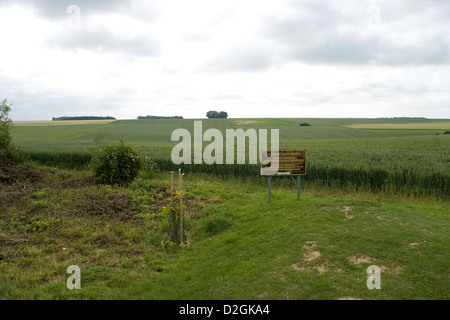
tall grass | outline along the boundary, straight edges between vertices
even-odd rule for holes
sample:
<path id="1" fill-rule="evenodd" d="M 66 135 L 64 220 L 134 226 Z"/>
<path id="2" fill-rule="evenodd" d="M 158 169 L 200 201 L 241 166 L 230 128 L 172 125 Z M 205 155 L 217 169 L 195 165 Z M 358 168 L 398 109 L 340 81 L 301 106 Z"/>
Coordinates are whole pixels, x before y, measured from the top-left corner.
<path id="1" fill-rule="evenodd" d="M 413 137 L 349 140 L 306 141 L 287 141 L 281 143 L 281 149 L 304 148 L 308 149 L 307 166 L 307 175 L 302 178 L 302 185 L 308 187 L 330 187 L 343 189 L 392 193 L 398 193 L 416 196 L 429 196 L 446 199 L 450 198 L 450 138 L 443 136 L 426 136 L 422 137 Z M 165 145 L 142 147 L 140 152 L 155 161 L 160 169 L 166 171 L 182 169 L 186 173 L 204 173 L 226 178 L 231 177 L 250 180 L 256 183 L 266 183 L 266 179 L 261 177 L 259 165 L 246 164 L 242 165 L 194 164 L 174 165 L 170 158 L 170 146 Z M 87 148 L 78 147 L 70 149 L 45 149 L 25 148 L 21 151 L 26 158 L 46 165 L 80 169 L 87 168 L 92 155 Z M 288 177 L 280 178 L 275 183 L 296 185 Z"/>
<path id="2" fill-rule="evenodd" d="M 64 168 L 67 169 L 86 169 L 91 161 L 92 154 L 87 152 L 66 151 L 62 152 L 50 151 L 20 151 L 23 158 L 29 161 L 33 161 L 47 166 Z"/>

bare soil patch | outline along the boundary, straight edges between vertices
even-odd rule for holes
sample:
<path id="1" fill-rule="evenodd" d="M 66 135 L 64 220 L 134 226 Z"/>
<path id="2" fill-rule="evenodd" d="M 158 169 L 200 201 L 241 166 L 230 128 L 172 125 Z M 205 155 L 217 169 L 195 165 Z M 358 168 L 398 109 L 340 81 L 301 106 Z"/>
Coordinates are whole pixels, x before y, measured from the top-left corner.
<path id="1" fill-rule="evenodd" d="M 354 256 L 348 257 L 348 260 L 353 263 L 359 265 L 363 264 L 364 263 L 373 263 L 374 259 L 368 256 L 360 255 L 356 256 Z"/>
<path id="2" fill-rule="evenodd" d="M 342 212 L 343 213 L 345 218 L 347 219 L 351 219 L 355 216 L 351 214 L 353 211 L 353 207 L 347 206 L 343 206 L 341 210 L 340 208 L 340 212 Z"/>

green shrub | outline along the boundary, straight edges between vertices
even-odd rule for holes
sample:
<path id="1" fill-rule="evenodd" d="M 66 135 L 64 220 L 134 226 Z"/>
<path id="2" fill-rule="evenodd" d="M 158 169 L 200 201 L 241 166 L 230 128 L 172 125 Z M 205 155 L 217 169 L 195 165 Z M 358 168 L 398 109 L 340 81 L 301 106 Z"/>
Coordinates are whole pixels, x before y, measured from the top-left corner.
<path id="1" fill-rule="evenodd" d="M 446 131 L 442 134 L 450 134 L 450 131 Z"/>
<path id="2" fill-rule="evenodd" d="M 1 150 L 5 150 L 10 148 L 12 138 L 11 137 L 10 133 L 12 125 L 12 121 L 10 120 L 8 115 L 11 110 L 10 105 L 8 105 L 7 100 L 6 98 L 5 100 L 3 100 L 0 106 L 0 148 Z"/>
<path id="3" fill-rule="evenodd" d="M 167 206 L 160 208 L 160 215 L 168 218 L 170 238 L 172 242 L 178 242 L 187 240 L 186 235 L 184 231 L 185 221 L 181 219 L 180 208 L 180 199 L 181 195 L 179 191 L 176 191 L 173 200 L 169 202 Z M 185 214 L 187 207 L 183 202 L 181 209 Z M 182 238 L 180 232 L 180 231 L 182 231 Z M 185 194 L 183 191 L 183 195 Z"/>
<path id="4" fill-rule="evenodd" d="M 299 126 L 310 126 L 310 124 L 306 123 L 300 123 Z"/>
<path id="5" fill-rule="evenodd" d="M 11 110 L 11 105 L 8 104 L 7 99 L 4 99 L 0 105 L 0 157 L 6 157 L 11 159 L 15 161 L 19 161 L 19 156 L 16 148 L 13 146 L 12 141 L 11 133 L 12 123 L 11 119 L 9 117 L 9 113 Z"/>
<path id="6" fill-rule="evenodd" d="M 127 145 L 121 140 L 119 145 L 115 145 L 101 146 L 95 151 L 90 164 L 91 167 L 94 171 L 96 176 L 106 183 L 128 184 L 136 178 L 142 165 L 141 159 L 139 155 L 131 146 Z"/>
<path id="7" fill-rule="evenodd" d="M 154 174 L 159 171 L 157 164 L 148 157 L 146 156 L 141 156 L 139 157 L 140 161 L 141 169 L 139 173 L 139 178 L 146 180 L 154 178 Z"/>

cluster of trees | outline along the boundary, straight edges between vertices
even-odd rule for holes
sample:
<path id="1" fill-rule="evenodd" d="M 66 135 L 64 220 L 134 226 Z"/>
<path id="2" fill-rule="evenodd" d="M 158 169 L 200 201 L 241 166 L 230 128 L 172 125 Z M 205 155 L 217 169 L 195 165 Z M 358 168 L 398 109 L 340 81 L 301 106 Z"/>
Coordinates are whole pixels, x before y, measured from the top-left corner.
<path id="1" fill-rule="evenodd" d="M 108 116 L 104 117 L 105 116 L 74 116 L 72 117 L 68 116 L 64 116 L 62 117 L 53 117 L 52 120 L 53 121 L 75 120 L 116 120 L 116 118 Z"/>
<path id="2" fill-rule="evenodd" d="M 154 116 L 148 115 L 146 116 L 138 116 L 137 119 L 183 119 L 183 117 L 181 116 Z"/>
<path id="3" fill-rule="evenodd" d="M 226 118 L 228 117 L 228 113 L 224 111 L 216 112 L 218 111 L 208 111 L 206 114 L 206 115 L 209 119 L 214 118 Z"/>

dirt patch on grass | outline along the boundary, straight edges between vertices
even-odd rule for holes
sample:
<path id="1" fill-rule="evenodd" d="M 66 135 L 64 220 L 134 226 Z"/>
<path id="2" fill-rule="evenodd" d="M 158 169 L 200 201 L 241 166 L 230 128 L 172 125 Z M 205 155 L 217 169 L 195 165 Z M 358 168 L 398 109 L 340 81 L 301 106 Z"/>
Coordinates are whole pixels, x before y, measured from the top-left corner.
<path id="1" fill-rule="evenodd" d="M 257 123 L 257 121 L 253 120 L 234 120 L 233 122 L 238 125 L 245 125 Z"/>
<path id="2" fill-rule="evenodd" d="M 320 251 L 315 250 L 313 249 L 317 246 L 317 242 L 313 241 L 307 241 L 304 247 L 302 248 L 305 250 L 304 257 L 304 261 L 309 262 L 310 262 L 319 258 L 321 255 Z"/>
<path id="3" fill-rule="evenodd" d="M 336 300 L 361 300 L 363 299 L 359 298 L 348 296 L 350 297 L 341 297 Z"/>
<path id="4" fill-rule="evenodd" d="M 0 158 L 0 183 L 6 184 L 10 184 L 19 181 L 28 181 L 33 182 L 40 181 L 46 175 L 45 171 L 38 169 L 26 164 L 19 164 L 9 159 L 5 158 Z"/>
<path id="5" fill-rule="evenodd" d="M 322 264 L 320 265 L 316 267 L 315 267 L 317 271 L 321 274 L 326 272 L 328 270 L 328 266 L 326 264 Z"/>
<path id="6" fill-rule="evenodd" d="M 343 206 L 341 210 L 340 208 L 340 212 L 342 212 L 343 213 L 345 218 L 347 219 L 351 219 L 355 216 L 351 214 L 353 211 L 353 207 L 347 206 Z"/>
<path id="7" fill-rule="evenodd" d="M 42 182 L 47 175 L 47 172 L 33 167 L 29 165 L 16 163 L 8 159 L 0 158 L 0 207 L 4 206 L 28 193 L 36 191 L 42 187 Z"/>
<path id="8" fill-rule="evenodd" d="M 325 273 L 329 268 L 327 264 L 324 264 L 326 263 L 317 266 L 309 267 L 301 266 L 301 263 L 295 263 L 297 264 L 292 264 L 291 267 L 295 270 L 299 272 L 309 272 L 313 270 L 316 270 L 321 274 Z"/>
<path id="9" fill-rule="evenodd" d="M 300 263 L 295 263 L 297 264 L 292 264 L 291 266 L 294 270 L 299 271 L 299 272 L 306 271 L 306 268 L 301 266 L 300 267 Z"/>
<path id="10" fill-rule="evenodd" d="M 78 215 L 90 215 L 88 216 L 106 215 L 110 217 L 116 216 L 122 213 L 129 213 L 132 201 L 130 197 L 115 191 L 102 188 L 89 187 L 85 188 L 79 189 L 76 195 L 72 195 L 72 197 L 69 201 L 69 205 L 72 211 Z"/>
<path id="11" fill-rule="evenodd" d="M 76 188 L 96 184 L 94 176 L 84 176 L 81 178 L 76 174 L 64 171 L 37 168 L 31 165 L 18 163 L 1 157 L 0 162 L 0 207 L 10 204 L 27 195 L 46 188 L 55 191 L 70 188 Z"/>
<path id="12" fill-rule="evenodd" d="M 323 263 L 319 265 L 315 266 L 311 266 L 311 262 L 312 262 L 318 259 L 322 256 L 320 252 L 316 249 L 317 245 L 317 241 L 307 241 L 303 247 L 304 251 L 305 251 L 303 256 L 304 258 L 302 262 L 296 263 L 290 266 L 295 270 L 301 272 L 308 272 L 315 269 L 321 274 L 327 271 L 329 268 L 327 263 Z"/>
<path id="13" fill-rule="evenodd" d="M 368 256 L 358 255 L 360 256 L 354 256 L 348 257 L 348 260 L 353 263 L 357 265 L 360 265 L 366 263 L 373 263 L 374 259 Z"/>

